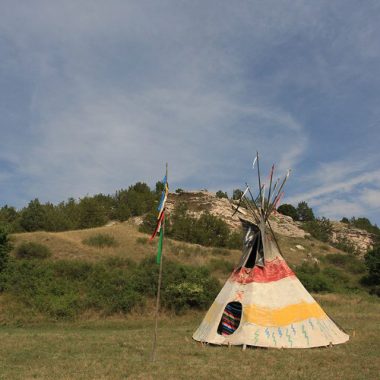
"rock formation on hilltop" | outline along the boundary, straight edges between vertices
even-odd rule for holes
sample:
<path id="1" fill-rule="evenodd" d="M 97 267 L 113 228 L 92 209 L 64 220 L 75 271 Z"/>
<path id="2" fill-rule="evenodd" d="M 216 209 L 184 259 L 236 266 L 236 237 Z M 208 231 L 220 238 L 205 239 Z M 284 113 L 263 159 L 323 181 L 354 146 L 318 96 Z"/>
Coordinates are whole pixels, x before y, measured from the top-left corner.
<path id="1" fill-rule="evenodd" d="M 361 229 L 355 228 L 344 223 L 333 221 L 332 224 L 332 234 L 331 241 L 334 243 L 344 240 L 346 240 L 350 242 L 360 254 L 364 254 L 369 250 L 373 248 L 374 240 L 373 234 Z"/>
<path id="2" fill-rule="evenodd" d="M 241 226 L 237 213 L 233 216 L 233 201 L 226 198 L 219 198 L 214 195 L 216 194 L 206 191 L 196 191 L 192 192 L 170 193 L 167 203 L 167 208 L 169 215 L 173 210 L 176 205 L 182 202 L 186 204 L 190 215 L 198 218 L 203 212 L 208 211 L 209 213 L 222 219 L 233 229 L 239 229 Z M 300 228 L 298 224 L 290 217 L 277 213 L 269 218 L 272 227 L 275 232 L 285 236 L 292 237 L 302 238 L 309 234 Z M 245 208 L 241 207 L 241 211 L 248 214 L 248 212 Z"/>
<path id="3" fill-rule="evenodd" d="M 187 205 L 189 215 L 198 218 L 203 212 L 208 211 L 209 213 L 222 219 L 233 229 L 240 229 L 241 225 L 237 214 L 233 216 L 233 207 L 235 202 L 225 198 L 219 198 L 213 193 L 203 190 L 201 191 L 185 191 L 178 193 L 170 193 L 167 202 L 167 210 L 169 214 L 173 211 L 176 205 L 183 202 Z M 332 222 L 332 242 L 337 242 L 345 240 L 354 246 L 359 253 L 363 254 L 369 249 L 373 248 L 373 235 L 365 231 L 351 227 L 343 223 L 337 222 Z M 291 217 L 275 212 L 270 218 L 270 222 L 273 229 L 278 234 L 294 238 L 303 238 L 311 234 L 303 230 L 300 222 L 295 222 Z M 245 208 L 241 208 L 242 212 L 249 213 Z"/>

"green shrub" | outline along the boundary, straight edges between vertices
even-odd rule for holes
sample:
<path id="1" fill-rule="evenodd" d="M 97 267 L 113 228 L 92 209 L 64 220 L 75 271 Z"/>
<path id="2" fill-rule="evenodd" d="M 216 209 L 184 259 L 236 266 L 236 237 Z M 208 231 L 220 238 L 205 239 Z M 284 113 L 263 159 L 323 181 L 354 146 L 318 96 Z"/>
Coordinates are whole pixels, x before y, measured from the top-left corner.
<path id="1" fill-rule="evenodd" d="M 304 223 L 303 223 L 302 227 L 308 232 L 315 238 L 323 242 L 328 242 L 330 238 L 332 231 L 332 227 L 331 223 L 328 219 L 324 218 L 320 218 L 320 219 L 311 220 Z"/>
<path id="2" fill-rule="evenodd" d="M 4 271 L 0 273 L 0 283 L 3 289 L 31 310 L 39 312 L 49 317 L 56 319 L 74 318 L 84 311 L 92 309 L 106 315 L 117 313 L 128 314 L 134 307 L 143 305 L 146 299 L 155 297 L 157 290 L 158 266 L 153 257 L 138 264 L 119 258 L 111 258 L 95 264 L 81 261 L 66 261 L 62 260 L 52 261 L 10 259 L 9 263 Z M 162 306 L 179 314 L 189 308 L 203 309 L 209 306 L 215 297 L 219 289 L 219 283 L 214 277 L 210 276 L 208 269 L 188 266 L 165 260 L 165 266 L 162 284 Z"/>
<path id="3" fill-rule="evenodd" d="M 125 270 L 114 268 L 111 270 L 103 265 L 96 265 L 93 269 L 91 275 L 86 282 L 86 289 L 87 293 L 86 302 L 86 306 L 101 311 L 106 314 L 111 314 L 119 312 L 126 314 L 131 311 L 134 306 L 141 302 L 142 298 L 134 288 L 134 285 L 131 281 L 130 277 L 126 275 Z"/>
<path id="4" fill-rule="evenodd" d="M 348 254 L 341 254 L 337 253 L 335 254 L 330 254 L 323 257 L 323 261 L 327 263 L 332 264 L 337 267 L 344 269 L 349 272 L 353 274 L 357 274 L 364 273 L 366 270 L 365 264 L 355 256 Z"/>
<path id="5" fill-rule="evenodd" d="M 240 248 L 242 243 L 239 240 L 239 235 L 235 233 L 231 232 L 226 222 L 206 211 L 198 219 L 189 215 L 187 207 L 185 203 L 179 203 L 171 216 L 167 221 L 166 228 L 166 235 L 178 240 L 186 241 L 192 243 L 206 246 L 227 247 L 236 248 L 237 246 Z"/>
<path id="6" fill-rule="evenodd" d="M 223 190 L 218 190 L 216 193 L 216 197 L 219 198 L 227 198 L 228 200 L 228 196 L 227 193 L 222 191 Z"/>
<path id="7" fill-rule="evenodd" d="M 15 254 L 17 258 L 22 259 L 44 259 L 50 257 L 52 254 L 49 248 L 46 246 L 42 244 L 34 242 L 24 242 L 19 245 L 16 249 Z"/>
<path id="8" fill-rule="evenodd" d="M 316 264 L 312 265 L 304 263 L 296 269 L 296 274 L 301 282 L 309 292 L 325 292 L 332 291 L 332 285 L 326 277 L 322 274 L 318 265 Z"/>
<path id="9" fill-rule="evenodd" d="M 54 271 L 54 264 L 49 262 L 34 260 L 13 260 L 6 270 L 5 279 L 5 290 L 9 292 L 28 307 L 32 309 L 36 310 L 56 319 L 65 318 L 71 318 L 77 315 L 80 311 L 80 296 L 79 291 L 74 282 L 66 278 L 57 276 Z"/>
<path id="10" fill-rule="evenodd" d="M 364 263 L 364 262 L 357 260 L 357 262 L 350 263 L 346 265 L 346 267 L 347 271 L 353 274 L 362 274 L 366 272 L 366 267 Z"/>
<path id="11" fill-rule="evenodd" d="M 369 291 L 371 294 L 375 294 L 380 295 L 380 246 L 377 246 L 372 250 L 368 252 L 365 256 L 365 264 L 369 273 L 362 278 L 361 283 L 366 286 L 370 287 Z"/>
<path id="12" fill-rule="evenodd" d="M 350 263 L 353 261 L 354 257 L 343 254 L 335 253 L 337 254 L 331 254 L 324 256 L 324 261 L 332 264 L 339 267 L 344 268 Z"/>
<path id="13" fill-rule="evenodd" d="M 302 272 L 297 272 L 297 276 L 301 282 L 309 292 L 329 292 L 333 290 L 332 286 L 326 278 L 320 273 L 314 274 L 314 275 Z"/>
<path id="14" fill-rule="evenodd" d="M 341 237 L 335 242 L 331 244 L 338 249 L 348 253 L 350 254 L 357 255 L 359 253 L 355 245 L 349 240 L 345 237 Z"/>
<path id="15" fill-rule="evenodd" d="M 350 279 L 342 270 L 335 269 L 337 268 L 328 267 L 323 269 L 322 273 L 331 280 L 332 283 L 338 286 L 343 286 L 343 288 L 345 284 L 349 283 Z"/>
<path id="16" fill-rule="evenodd" d="M 107 234 L 98 233 L 98 234 L 91 236 L 90 237 L 83 240 L 82 243 L 88 245 L 100 248 L 107 247 L 113 247 L 119 245 L 114 237 Z"/>
<path id="17" fill-rule="evenodd" d="M 209 306 L 216 296 L 219 290 L 219 283 L 214 277 L 210 276 L 209 269 L 202 267 L 194 267 L 180 264 L 167 260 L 164 263 L 165 269 L 162 281 L 162 305 L 167 308 L 177 313 L 181 313 L 190 308 L 204 309 Z M 140 293 L 145 293 L 147 296 L 154 297 L 157 291 L 157 285 L 158 267 L 153 257 L 142 261 L 133 275 L 133 283 L 136 291 Z"/>
<path id="18" fill-rule="evenodd" d="M 243 233 L 240 231 L 232 231 L 230 233 L 226 244 L 229 249 L 242 249 L 243 243 Z"/>

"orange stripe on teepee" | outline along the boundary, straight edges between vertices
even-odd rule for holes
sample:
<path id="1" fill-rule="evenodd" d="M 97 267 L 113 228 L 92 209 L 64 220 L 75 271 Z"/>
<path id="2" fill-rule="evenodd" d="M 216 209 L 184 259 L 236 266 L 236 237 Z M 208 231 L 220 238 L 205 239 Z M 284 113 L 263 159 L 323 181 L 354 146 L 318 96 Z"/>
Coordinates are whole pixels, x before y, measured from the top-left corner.
<path id="1" fill-rule="evenodd" d="M 271 327 L 277 327 L 286 326 L 290 324 L 311 318 L 322 319 L 328 317 L 327 316 L 320 306 L 316 303 L 311 303 L 311 304 L 302 302 L 302 303 L 290 305 L 279 309 L 273 309 L 265 308 L 254 305 L 246 305 L 243 309 L 243 315 L 244 321 L 261 326 Z"/>

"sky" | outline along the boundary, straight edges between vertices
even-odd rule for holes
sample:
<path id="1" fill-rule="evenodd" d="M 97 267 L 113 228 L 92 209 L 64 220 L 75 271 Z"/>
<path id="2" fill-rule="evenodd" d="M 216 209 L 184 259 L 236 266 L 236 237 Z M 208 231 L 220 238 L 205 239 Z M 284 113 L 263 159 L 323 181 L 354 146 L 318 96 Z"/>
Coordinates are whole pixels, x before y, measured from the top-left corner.
<path id="1" fill-rule="evenodd" d="M 35 1 L 0 0 L 0 206 L 7 204 L 20 208 L 34 198 L 55 203 L 71 197 L 78 198 L 97 193 L 112 193 L 141 180 L 152 186 L 163 177 L 166 161 L 169 166 L 169 183 L 171 188 L 221 190 L 230 192 L 236 188 L 243 188 L 246 181 L 257 187 L 256 173 L 252 169 L 253 156 L 259 150 L 264 181 L 272 163 L 276 163 L 276 176 L 283 176 L 288 168 L 293 169 L 285 190 L 284 203 L 308 202 L 317 215 L 332 218 L 365 216 L 380 225 L 380 1 L 302 1 L 298 0 L 234 1 L 165 1 L 126 0 L 90 1 Z"/>

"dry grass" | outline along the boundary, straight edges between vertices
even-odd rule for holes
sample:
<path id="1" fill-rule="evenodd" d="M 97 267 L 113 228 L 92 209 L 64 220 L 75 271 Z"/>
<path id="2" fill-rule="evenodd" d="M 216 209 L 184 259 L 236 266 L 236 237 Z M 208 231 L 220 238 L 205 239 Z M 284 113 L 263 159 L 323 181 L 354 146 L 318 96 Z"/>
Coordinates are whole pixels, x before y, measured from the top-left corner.
<path id="1" fill-rule="evenodd" d="M 215 379 L 234 378 L 279 379 L 377 379 L 380 371 L 380 349 L 378 343 L 380 335 L 378 319 L 380 305 L 378 301 L 369 297 L 327 296 L 318 298 L 327 311 L 346 329 L 351 336 L 349 343 L 335 347 L 304 350 L 248 349 L 244 352 L 238 347 L 231 348 L 210 346 L 203 347 L 190 338 L 202 318 L 202 314 L 194 313 L 179 317 L 164 316 L 160 322 L 157 360 L 154 364 L 150 362 L 153 325 L 152 319 L 134 316 L 126 319 L 100 320 L 60 324 L 38 324 L 34 326 L 14 327 L 10 326 L 0 327 L 0 379 L 162 379 Z"/>
<path id="2" fill-rule="evenodd" d="M 63 232 L 45 232 L 23 233 L 12 235 L 12 240 L 15 246 L 26 241 L 38 242 L 47 246 L 53 253 L 53 259 L 73 259 L 96 260 L 112 256 L 126 257 L 138 261 L 155 253 L 157 244 L 148 240 L 148 235 L 138 231 L 137 226 L 129 222 L 125 222 L 103 227 Z M 238 250 L 216 249 L 176 241 L 165 238 L 165 255 L 169 258 L 189 264 L 200 265 L 207 264 L 210 259 L 220 256 L 232 263 L 237 263 L 242 253 Z M 314 239 L 291 238 L 283 236 L 278 236 L 282 251 L 289 264 L 299 265 L 309 252 L 317 258 L 328 254 L 342 252 Z M 82 241 L 98 234 L 107 234 L 115 239 L 117 246 L 99 248 L 86 245 Z M 299 244 L 306 248 L 302 252 L 294 247 Z"/>
<path id="3" fill-rule="evenodd" d="M 149 242 L 147 234 L 139 232 L 137 226 L 131 223 L 126 222 L 104 227 L 63 232 L 40 232 L 13 234 L 11 238 L 14 245 L 16 247 L 23 242 L 29 241 L 36 242 L 46 245 L 53 253 L 52 259 L 78 259 L 94 261 L 104 258 L 115 256 L 127 258 L 137 261 L 141 260 L 156 253 L 157 245 L 157 241 Z M 205 265 L 213 258 L 219 256 L 218 252 L 221 252 L 220 256 L 237 263 L 241 253 L 237 250 L 220 250 L 173 240 L 165 238 L 165 256 L 173 260 L 189 264 L 198 265 Z M 118 246 L 97 248 L 83 243 L 83 241 L 98 234 L 106 234 L 114 238 Z"/>

